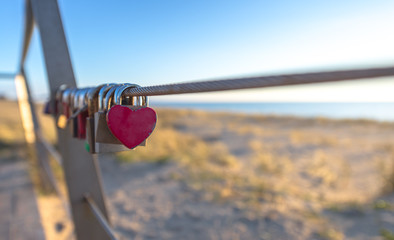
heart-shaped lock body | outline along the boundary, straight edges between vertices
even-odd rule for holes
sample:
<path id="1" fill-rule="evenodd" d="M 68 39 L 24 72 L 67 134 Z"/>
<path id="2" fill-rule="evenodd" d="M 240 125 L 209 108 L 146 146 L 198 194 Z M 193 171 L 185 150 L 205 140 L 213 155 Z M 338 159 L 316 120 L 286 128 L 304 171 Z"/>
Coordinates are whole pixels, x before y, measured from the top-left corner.
<path id="1" fill-rule="evenodd" d="M 110 130 L 114 136 L 120 140 L 124 145 L 130 149 L 135 148 L 147 139 L 153 131 L 156 125 L 157 118 L 156 113 L 152 108 L 146 107 L 135 109 L 120 105 L 115 105 L 108 110 L 107 117 L 107 123 Z"/>
<path id="2" fill-rule="evenodd" d="M 117 89 L 125 84 L 116 85 L 118 84 L 110 84 L 100 89 L 98 93 L 97 110 L 93 116 L 93 121 L 91 125 L 93 128 L 93 142 L 95 142 L 94 147 L 94 153 L 100 153 L 117 152 L 130 150 L 120 142 L 111 132 L 108 127 L 106 119 L 107 107 L 110 106 L 114 95 Z"/>

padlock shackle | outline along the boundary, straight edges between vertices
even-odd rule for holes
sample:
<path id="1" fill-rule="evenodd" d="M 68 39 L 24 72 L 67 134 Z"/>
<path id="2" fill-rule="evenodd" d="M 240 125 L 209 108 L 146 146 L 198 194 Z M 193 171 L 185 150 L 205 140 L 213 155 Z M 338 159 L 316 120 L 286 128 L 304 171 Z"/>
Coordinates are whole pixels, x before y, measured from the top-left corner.
<path id="1" fill-rule="evenodd" d="M 81 100 L 82 106 L 86 106 L 84 105 L 88 106 L 88 99 L 89 93 L 97 88 L 98 87 L 91 87 L 87 89 L 83 95 L 82 97 L 81 95 Z"/>
<path id="2" fill-rule="evenodd" d="M 104 101 L 103 106 L 107 111 L 110 108 L 111 102 L 113 98 L 113 96 L 115 92 L 115 90 L 123 86 L 125 84 L 117 84 L 119 85 L 112 86 L 108 91 L 105 96 L 105 100 Z"/>
<path id="3" fill-rule="evenodd" d="M 74 92 L 73 93 L 72 101 L 73 105 L 73 111 L 75 111 L 83 107 L 81 103 L 81 98 L 86 92 L 89 88 L 80 88 L 82 89 L 78 89 Z"/>
<path id="4" fill-rule="evenodd" d="M 68 103 L 69 96 L 73 88 L 67 88 L 69 89 L 65 89 L 63 92 L 61 101 L 65 103 Z"/>
<path id="5" fill-rule="evenodd" d="M 104 98 L 107 92 L 115 85 L 116 85 L 115 83 L 111 83 L 106 85 L 101 88 L 98 94 L 98 111 L 100 111 L 104 110 L 103 106 L 104 100 Z"/>
<path id="6" fill-rule="evenodd" d="M 76 95 L 78 92 L 78 88 L 73 88 L 70 93 L 69 96 L 68 101 L 70 105 L 69 107 L 70 107 L 71 112 L 74 112 L 75 108 L 75 104 L 74 100 Z"/>
<path id="7" fill-rule="evenodd" d="M 122 95 L 123 93 L 126 89 L 140 87 L 139 85 L 135 84 L 126 84 L 116 89 L 114 96 L 114 103 L 117 105 L 121 105 Z"/>
<path id="8" fill-rule="evenodd" d="M 80 94 L 79 92 L 78 99 L 77 108 L 80 109 L 84 107 L 86 105 L 85 98 L 88 93 L 92 88 L 83 88 L 85 89 L 81 89 Z"/>
<path id="9" fill-rule="evenodd" d="M 79 109 L 79 97 L 80 95 L 83 90 L 84 89 L 77 89 L 74 93 L 72 98 L 73 106 L 73 111 L 75 111 L 78 107 Z"/>
<path id="10" fill-rule="evenodd" d="M 55 96 L 55 100 L 58 101 L 62 101 L 62 96 L 65 90 L 66 92 L 67 88 L 67 85 L 63 84 L 56 90 Z"/>
<path id="11" fill-rule="evenodd" d="M 143 106 L 148 107 L 149 103 L 148 101 L 148 97 L 146 96 L 133 96 L 132 99 L 133 97 L 132 102 L 132 104 L 136 106 Z"/>
<path id="12" fill-rule="evenodd" d="M 98 104 L 97 100 L 98 98 L 98 94 L 102 87 L 108 86 L 108 84 L 102 84 L 95 88 L 90 89 L 86 95 L 85 96 L 85 101 L 88 106 L 88 115 L 91 116 L 95 113 L 94 112 L 98 111 Z"/>
<path id="13" fill-rule="evenodd" d="M 140 87 L 139 85 L 135 84 L 128 84 L 120 88 L 117 88 L 116 92 L 115 90 L 114 100 L 115 98 L 115 104 L 120 105 L 122 100 L 122 95 L 125 90 L 131 88 L 135 88 Z M 138 101 L 138 106 L 144 105 L 142 106 L 148 106 L 148 97 L 146 96 L 133 96 L 132 102 L 133 104 L 135 103 L 134 98 L 138 98 L 137 99 L 141 98 L 143 99 L 142 102 Z"/>

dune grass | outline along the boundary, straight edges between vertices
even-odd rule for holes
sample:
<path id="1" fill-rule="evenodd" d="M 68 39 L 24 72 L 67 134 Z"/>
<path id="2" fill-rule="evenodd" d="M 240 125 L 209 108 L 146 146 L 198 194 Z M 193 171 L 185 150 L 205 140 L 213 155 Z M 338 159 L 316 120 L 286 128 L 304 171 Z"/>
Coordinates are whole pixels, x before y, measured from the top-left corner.
<path id="1" fill-rule="evenodd" d="M 182 170 L 172 174 L 172 178 L 183 182 L 193 190 L 201 192 L 205 200 L 221 203 L 231 203 L 246 211 L 252 210 L 256 215 L 264 202 L 274 204 L 275 208 L 285 211 L 309 212 L 304 208 L 310 205 L 315 206 L 313 212 L 318 216 L 323 209 L 347 209 L 355 204 L 372 207 L 370 202 L 386 188 L 385 192 L 392 192 L 391 185 L 394 181 L 391 165 L 392 147 L 389 136 L 378 137 L 386 132 L 394 131 L 393 124 L 359 120 L 304 119 L 292 117 L 258 116 L 222 113 L 209 113 L 202 111 L 158 109 L 159 124 L 148 142 L 148 146 L 117 154 L 117 158 L 123 162 L 131 162 L 148 161 L 160 164 L 171 163 L 180 165 Z M 372 155 L 375 160 L 367 160 L 363 163 L 369 165 L 372 171 L 378 169 L 375 162 L 380 162 L 385 173 L 378 173 L 386 179 L 375 183 L 378 189 L 367 193 L 363 189 L 356 190 L 354 180 L 363 176 L 355 176 L 355 166 L 351 162 L 364 155 Z M 343 235 L 327 225 L 321 232 L 321 237 L 327 239 L 341 239 Z M 233 141 L 238 141 L 245 153 L 233 152 Z"/>
<path id="2" fill-rule="evenodd" d="M 231 204 L 239 209 L 258 215 L 264 213 L 264 205 L 306 221 L 319 222 L 322 227 L 316 231 L 321 239 L 343 239 L 343 234 L 327 223 L 322 216 L 322 211 L 345 212 L 357 209 L 391 210 L 390 203 L 375 200 L 383 194 L 392 193 L 394 189 L 394 145 L 391 140 L 394 132 L 394 124 L 362 120 L 339 120 L 286 117 L 204 112 L 205 111 L 158 109 L 158 121 L 155 131 L 148 140 L 146 147 L 139 147 L 131 151 L 117 153 L 115 156 L 121 164 L 130 164 L 138 162 L 148 162 L 156 164 L 173 164 L 177 166 L 176 171 L 171 172 L 169 178 L 183 183 L 190 189 L 199 193 L 200 198 L 219 204 Z M 23 146 L 23 135 L 16 104 L 11 102 L 3 102 L 2 107 L 11 113 L 0 116 L 0 156 L 5 156 L 14 147 Z M 52 117 L 39 115 L 44 134 L 50 142 L 55 143 L 56 134 Z M 53 166 L 58 178 L 62 179 L 61 168 Z M 361 189 L 358 185 L 368 181 L 367 187 Z M 391 236 L 386 232 L 382 232 L 383 237 Z M 37 106 L 40 114 L 42 106 Z"/>
<path id="3" fill-rule="evenodd" d="M 292 117 L 263 116 L 255 115 L 220 113 L 210 113 L 202 111 L 158 109 L 159 120 L 155 131 L 149 139 L 147 147 L 139 147 L 135 150 L 116 154 L 119 161 L 124 162 L 148 161 L 160 164 L 171 162 L 178 164 L 185 171 L 177 177 L 182 179 L 195 189 L 208 190 L 219 199 L 229 199 L 236 196 L 240 199 L 262 199 L 263 193 L 267 191 L 270 195 L 285 192 L 302 196 L 309 199 L 317 194 L 286 186 L 289 176 L 293 177 L 301 172 L 319 186 L 323 186 L 334 189 L 348 184 L 352 171 L 347 158 L 337 153 L 341 149 L 347 149 L 357 145 L 364 146 L 372 152 L 383 153 L 375 157 L 374 163 L 382 178 L 382 193 L 392 192 L 394 184 L 394 144 L 386 140 L 372 140 L 362 136 L 357 136 L 358 132 L 373 131 L 368 129 L 380 129 L 384 131 L 394 131 L 394 124 L 362 120 L 332 120 L 323 118 L 307 119 Z M 18 108 L 16 102 L 2 101 L 2 107 L 7 113 L 0 116 L 0 152 L 15 146 L 23 144 L 23 132 L 20 121 Z M 42 105 L 37 105 L 37 110 L 41 124 L 43 133 L 50 142 L 55 143 L 56 134 L 52 117 L 42 115 Z M 247 154 L 242 156 L 232 152 L 228 145 L 225 141 L 230 138 L 244 138 L 244 148 Z M 277 180 L 279 186 L 273 186 L 271 182 Z M 304 167 L 299 168 L 300 162 L 305 162 Z M 59 176 L 61 170 L 55 169 Z M 340 130 L 347 133 L 338 134 Z M 332 132 L 328 129 L 337 129 Z"/>

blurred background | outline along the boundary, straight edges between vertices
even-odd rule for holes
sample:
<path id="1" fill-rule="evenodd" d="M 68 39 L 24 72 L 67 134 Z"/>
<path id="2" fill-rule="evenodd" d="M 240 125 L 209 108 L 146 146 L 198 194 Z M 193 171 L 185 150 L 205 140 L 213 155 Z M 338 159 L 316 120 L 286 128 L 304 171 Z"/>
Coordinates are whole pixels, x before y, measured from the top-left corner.
<path id="1" fill-rule="evenodd" d="M 150 97 L 151 104 L 158 112 L 159 122 L 146 147 L 113 155 L 99 156 L 110 213 L 117 235 L 127 239 L 394 239 L 394 164 L 394 93 L 393 78 L 377 78 L 357 81 L 211 93 L 156 97 Z M 145 86 L 199 80 L 213 80 L 222 78 L 389 66 L 394 63 L 394 33 L 391 26 L 394 21 L 394 2 L 388 0 L 366 1 L 283 1 L 279 2 L 259 1 L 142 1 L 58 1 L 78 86 L 83 87 L 112 82 L 118 83 L 129 82 Z M 23 145 L 23 131 L 20 123 L 14 83 L 10 81 L 0 81 L 1 113 L 0 122 L 0 156 L 2 164 L 8 164 L 11 160 L 27 158 Z M 17 71 L 23 36 L 24 1 L 2 2 L 0 9 L 0 72 L 13 73 Z M 47 239 L 72 239 L 72 227 L 66 214 L 61 211 L 61 202 L 49 193 L 40 193 L 36 199 Z M 48 96 L 48 84 L 39 36 L 35 30 L 26 65 L 33 96 L 40 108 Z M 40 116 L 46 137 L 54 144 L 56 138 L 52 120 L 46 116 Z M 62 172 L 53 165 L 57 178 L 62 181 Z"/>
<path id="2" fill-rule="evenodd" d="M 152 1 L 122 1 L 115 3 L 106 2 L 76 1 L 58 1 L 78 83 L 81 87 L 110 82 L 132 82 L 143 86 L 186 81 L 261 74 L 273 74 L 390 65 L 394 58 L 394 51 L 391 46 L 394 39 L 394 34 L 390 31 L 393 20 L 393 2 L 388 0 L 370 1 L 333 1 L 322 3 L 311 1 L 288 1 L 278 2 L 256 1 L 215 1 L 215 3 L 204 1 L 183 2 L 179 1 L 164 2 Z M 387 88 L 393 84 L 385 79 L 370 81 L 366 80 L 356 86 L 344 83 L 309 86 L 292 87 L 214 94 L 183 95 L 178 97 L 151 98 L 160 101 L 176 101 L 180 99 L 192 101 L 221 101 L 225 102 L 264 101 L 320 101 L 393 101 Z M 1 10 L 0 70 L 6 72 L 15 72 L 20 53 L 23 29 L 23 0 L 3 3 Z M 31 79 L 34 96 L 38 99 L 45 100 L 48 94 L 46 77 L 39 38 L 39 34 L 35 32 L 27 63 L 27 71 Z M 11 96 L 15 94 L 2 91 Z M 348 94 L 350 88 L 352 93 Z"/>

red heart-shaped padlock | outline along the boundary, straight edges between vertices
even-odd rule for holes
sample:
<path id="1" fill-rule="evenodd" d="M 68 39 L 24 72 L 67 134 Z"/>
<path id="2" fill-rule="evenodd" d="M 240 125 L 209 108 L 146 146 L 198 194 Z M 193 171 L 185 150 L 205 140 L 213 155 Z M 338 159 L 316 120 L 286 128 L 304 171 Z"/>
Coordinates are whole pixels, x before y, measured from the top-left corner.
<path id="1" fill-rule="evenodd" d="M 139 145 L 147 138 L 148 138 L 153 131 L 155 127 L 157 118 L 156 113 L 152 108 L 146 107 L 135 110 L 130 108 L 126 106 L 119 105 L 115 105 L 108 110 L 107 117 L 107 123 L 110 130 L 115 137 L 127 147 L 131 149 Z"/>

